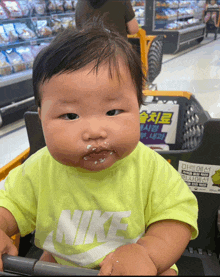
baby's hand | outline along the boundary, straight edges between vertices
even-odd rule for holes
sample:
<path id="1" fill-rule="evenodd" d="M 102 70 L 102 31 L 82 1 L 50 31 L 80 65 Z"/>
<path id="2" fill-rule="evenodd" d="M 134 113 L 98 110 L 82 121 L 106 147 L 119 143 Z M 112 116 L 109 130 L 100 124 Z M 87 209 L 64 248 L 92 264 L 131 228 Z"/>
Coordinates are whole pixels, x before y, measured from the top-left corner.
<path id="1" fill-rule="evenodd" d="M 134 244 L 123 245 L 115 250 L 115 252 L 108 254 L 105 258 L 100 264 L 101 269 L 98 275 L 152 275 L 157 276 L 157 270 L 154 264 L 150 258 L 146 249 L 142 246 L 134 243 Z"/>
<path id="2" fill-rule="evenodd" d="M 7 236 L 5 232 L 0 229 L 0 271 L 4 271 L 3 270 L 2 255 L 6 253 L 10 255 L 16 256 L 18 255 L 18 251 L 17 249 L 10 238 Z"/>

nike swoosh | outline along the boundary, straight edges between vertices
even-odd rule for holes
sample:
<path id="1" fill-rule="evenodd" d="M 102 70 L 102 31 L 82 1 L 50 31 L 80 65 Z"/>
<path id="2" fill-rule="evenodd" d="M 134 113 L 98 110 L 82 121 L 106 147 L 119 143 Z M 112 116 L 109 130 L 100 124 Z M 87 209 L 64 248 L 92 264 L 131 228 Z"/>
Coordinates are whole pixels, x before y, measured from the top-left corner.
<path id="1" fill-rule="evenodd" d="M 108 254 L 117 248 L 123 245 L 131 243 L 134 243 L 144 235 L 144 233 L 143 233 L 136 238 L 134 239 L 125 239 L 121 241 L 109 241 L 101 245 L 95 247 L 85 252 L 79 254 L 75 254 L 69 255 L 62 254 L 56 251 L 53 242 L 53 230 L 47 237 L 43 245 L 43 249 L 44 249 L 55 255 L 60 258 L 68 261 L 73 262 L 80 266 L 86 266 L 100 259 Z"/>

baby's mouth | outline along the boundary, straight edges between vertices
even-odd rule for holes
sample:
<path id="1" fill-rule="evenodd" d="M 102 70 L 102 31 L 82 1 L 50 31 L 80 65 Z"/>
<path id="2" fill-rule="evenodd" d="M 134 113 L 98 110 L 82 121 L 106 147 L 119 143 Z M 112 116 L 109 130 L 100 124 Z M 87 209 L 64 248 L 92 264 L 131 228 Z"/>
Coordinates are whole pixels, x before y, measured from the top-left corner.
<path id="1" fill-rule="evenodd" d="M 93 152 L 86 156 L 87 157 L 96 158 L 103 157 L 104 155 L 104 157 L 110 152 L 107 150 L 103 150 L 98 152 Z"/>
<path id="2" fill-rule="evenodd" d="M 102 162 L 103 161 L 109 156 L 107 155 L 112 155 L 113 153 L 113 151 L 109 150 L 102 150 L 98 151 L 94 151 L 89 153 L 84 156 L 84 160 L 94 160 Z"/>

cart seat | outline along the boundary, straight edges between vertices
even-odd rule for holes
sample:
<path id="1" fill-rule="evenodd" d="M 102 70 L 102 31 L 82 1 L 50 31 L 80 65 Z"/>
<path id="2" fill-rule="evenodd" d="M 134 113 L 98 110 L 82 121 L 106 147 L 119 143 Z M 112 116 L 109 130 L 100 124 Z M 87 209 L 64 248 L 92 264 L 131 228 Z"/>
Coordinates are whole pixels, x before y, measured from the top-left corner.
<path id="1" fill-rule="evenodd" d="M 197 198 L 199 209 L 198 221 L 199 235 L 196 239 L 190 242 L 185 252 L 177 263 L 180 271 L 180 275 L 194 274 L 196 269 L 196 275 L 220 275 L 219 257 L 220 249 L 219 231 L 218 220 L 220 201 L 220 184 L 213 179 L 213 176 L 217 176 L 220 169 L 220 142 L 219 138 L 220 134 L 220 119 L 209 119 L 204 125 L 204 134 L 200 146 L 193 150 L 160 151 L 159 153 L 166 159 L 170 161 L 171 165 L 179 172 Z M 189 266 L 185 267 L 186 263 Z M 201 177 L 201 175 L 205 176 L 207 177 Z"/>

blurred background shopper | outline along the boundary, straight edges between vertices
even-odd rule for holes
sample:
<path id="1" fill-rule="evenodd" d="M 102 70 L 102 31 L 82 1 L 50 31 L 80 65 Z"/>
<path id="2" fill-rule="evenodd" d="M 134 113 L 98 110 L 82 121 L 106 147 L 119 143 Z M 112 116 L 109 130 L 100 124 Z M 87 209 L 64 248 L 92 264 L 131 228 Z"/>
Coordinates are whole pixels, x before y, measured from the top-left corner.
<path id="1" fill-rule="evenodd" d="M 123 36 L 127 38 L 127 34 L 136 34 L 139 28 L 137 20 L 135 18 L 135 14 L 132 7 L 130 0 L 78 0 L 76 7 L 76 26 L 79 30 L 84 27 L 82 26 L 95 17 L 103 17 L 105 26 L 110 26 L 113 28 Z"/>

